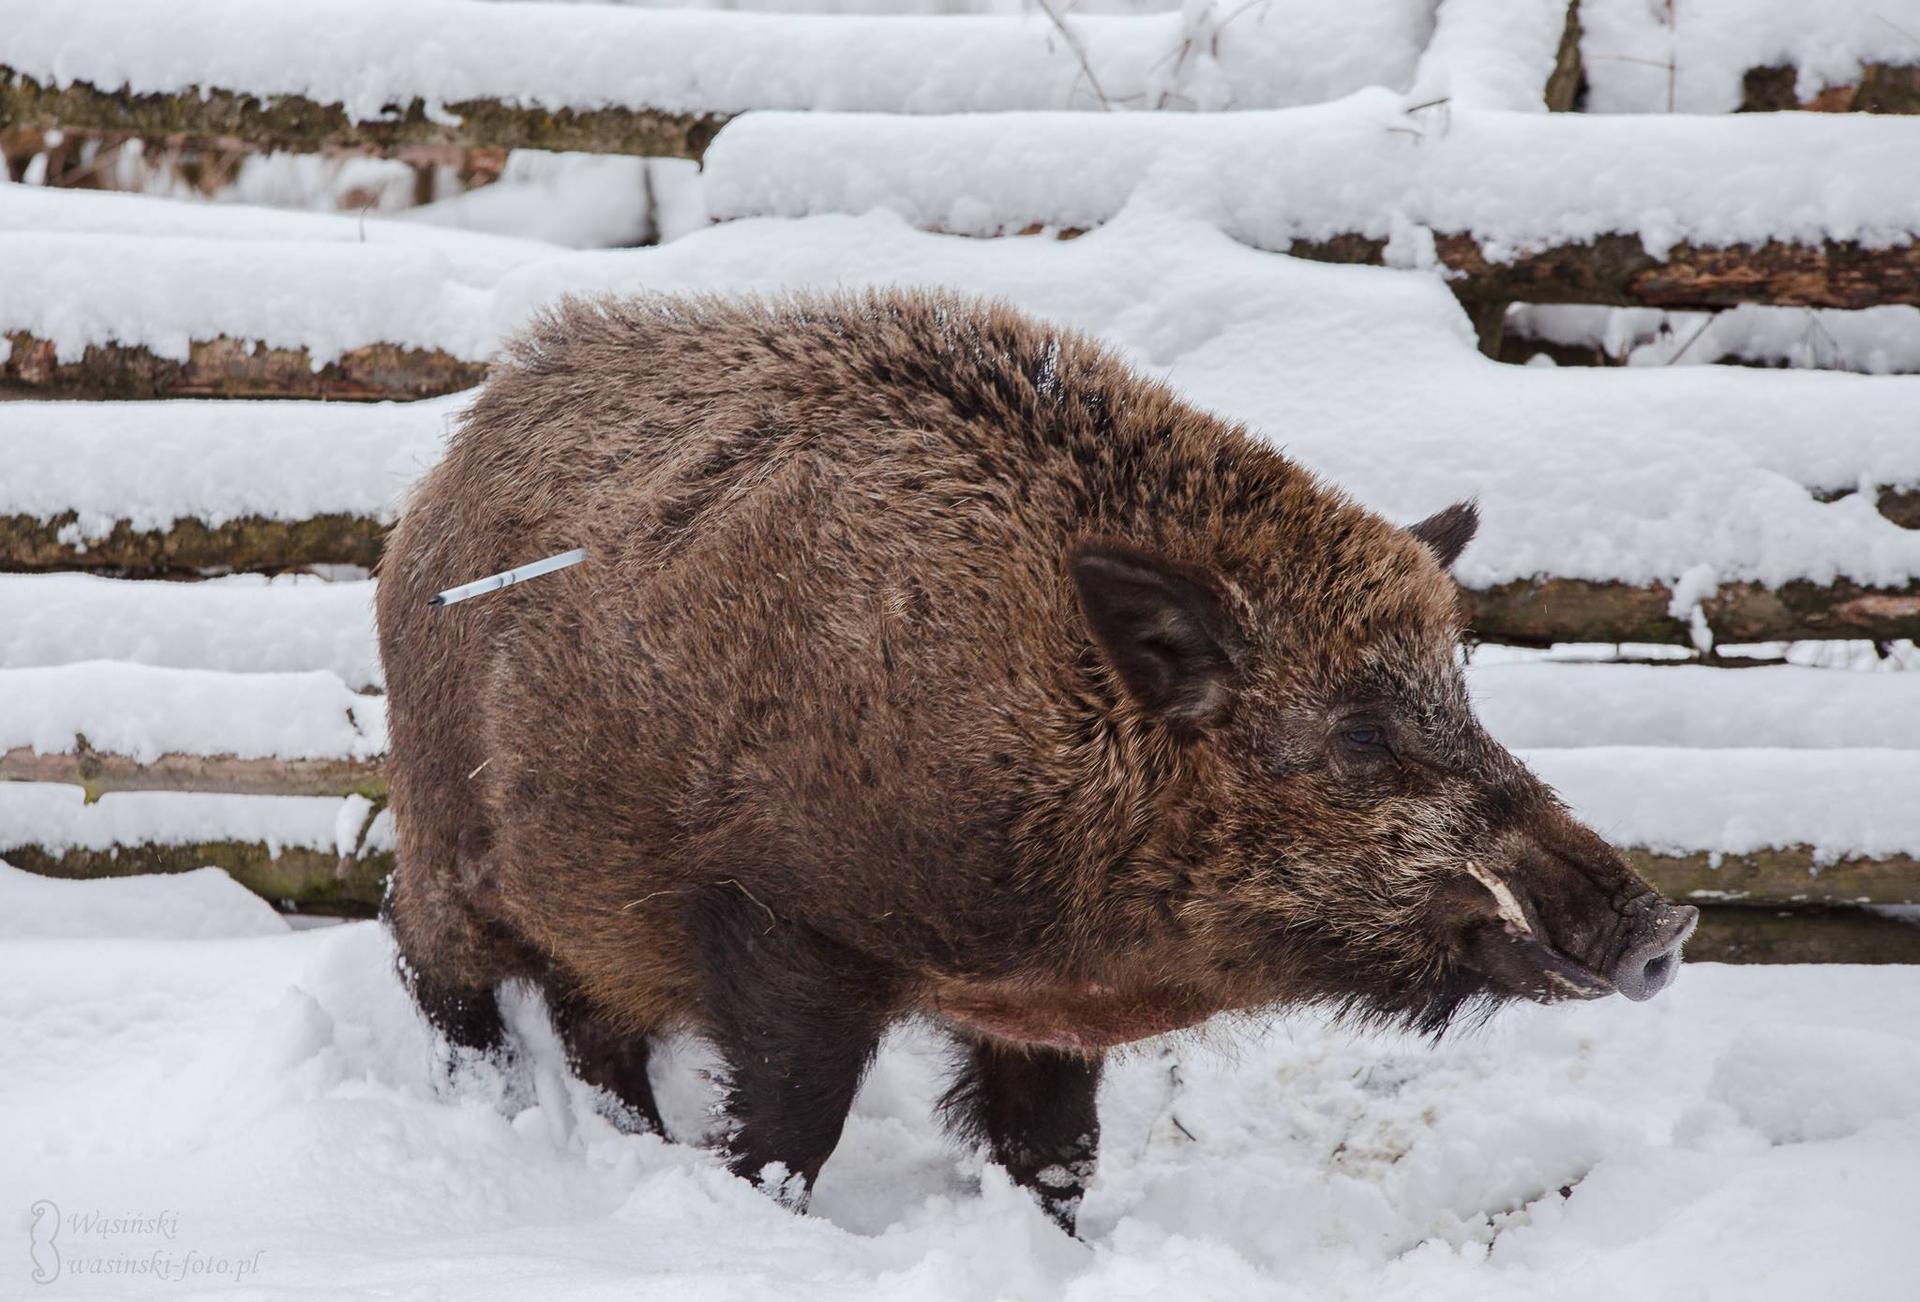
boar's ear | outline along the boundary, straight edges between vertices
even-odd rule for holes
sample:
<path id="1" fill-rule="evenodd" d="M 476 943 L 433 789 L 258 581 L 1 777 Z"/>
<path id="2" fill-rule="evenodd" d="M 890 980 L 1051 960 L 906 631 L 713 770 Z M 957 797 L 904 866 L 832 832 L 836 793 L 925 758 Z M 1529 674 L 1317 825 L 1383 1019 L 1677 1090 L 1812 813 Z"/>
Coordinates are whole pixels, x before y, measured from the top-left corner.
<path id="1" fill-rule="evenodd" d="M 1135 700 L 1177 727 L 1192 729 L 1217 721 L 1227 710 L 1234 664 L 1226 646 L 1231 638 L 1230 620 L 1211 577 L 1196 567 L 1182 566 L 1114 542 L 1087 542 L 1072 552 L 1071 569 L 1085 617 L 1106 658 Z"/>
<path id="2" fill-rule="evenodd" d="M 1454 504 L 1407 528 L 1408 532 L 1431 550 L 1443 568 L 1450 569 L 1477 532 L 1479 521 L 1477 505 L 1470 500 Z"/>

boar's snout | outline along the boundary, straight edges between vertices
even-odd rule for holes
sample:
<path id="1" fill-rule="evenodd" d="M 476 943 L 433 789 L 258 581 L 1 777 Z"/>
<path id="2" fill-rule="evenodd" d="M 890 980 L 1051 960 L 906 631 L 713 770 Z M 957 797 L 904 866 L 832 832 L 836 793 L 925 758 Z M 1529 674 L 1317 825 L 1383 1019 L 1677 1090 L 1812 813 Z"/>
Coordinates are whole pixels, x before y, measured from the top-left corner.
<path id="1" fill-rule="evenodd" d="M 1520 803 L 1524 811 L 1495 842 L 1500 849 L 1485 862 L 1469 865 L 1467 877 L 1476 900 L 1478 922 L 1470 926 L 1464 959 L 1498 989 L 1544 1001 L 1600 997 L 1615 991 L 1634 1001 L 1648 1000 L 1672 983 L 1679 969 L 1682 947 L 1699 922 L 1698 909 L 1665 901 L 1599 836 L 1573 819 L 1542 789 Z"/>
<path id="2" fill-rule="evenodd" d="M 1669 985 L 1677 974 L 1683 945 L 1698 924 L 1699 912 L 1696 907 L 1670 904 L 1654 896 L 1647 896 L 1630 922 L 1625 944 L 1610 976 L 1615 988 L 1629 999 L 1639 1001 L 1649 999 Z"/>

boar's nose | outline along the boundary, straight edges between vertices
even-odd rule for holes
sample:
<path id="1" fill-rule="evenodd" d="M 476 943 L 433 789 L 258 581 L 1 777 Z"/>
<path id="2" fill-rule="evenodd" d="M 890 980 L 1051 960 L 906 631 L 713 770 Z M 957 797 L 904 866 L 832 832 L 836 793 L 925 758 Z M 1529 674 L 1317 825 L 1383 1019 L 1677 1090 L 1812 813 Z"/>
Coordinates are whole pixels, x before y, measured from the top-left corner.
<path id="1" fill-rule="evenodd" d="M 1658 902 L 1640 912 L 1635 919 L 1627 942 L 1611 974 L 1615 987 L 1630 1000 L 1639 1001 L 1650 999 L 1671 983 L 1678 971 L 1682 946 L 1698 924 L 1698 908 Z"/>

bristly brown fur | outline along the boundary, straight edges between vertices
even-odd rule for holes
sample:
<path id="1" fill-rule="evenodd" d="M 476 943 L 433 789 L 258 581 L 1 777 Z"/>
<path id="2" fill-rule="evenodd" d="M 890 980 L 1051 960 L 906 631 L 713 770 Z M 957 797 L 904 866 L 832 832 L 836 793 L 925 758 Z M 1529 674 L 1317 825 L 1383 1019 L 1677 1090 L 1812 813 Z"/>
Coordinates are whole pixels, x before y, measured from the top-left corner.
<path id="1" fill-rule="evenodd" d="M 1473 725 L 1453 657 L 1461 625 L 1451 581 L 1429 545 L 1358 506 L 1240 429 L 1194 409 L 1093 342 L 1005 310 L 938 295 L 879 293 L 763 302 L 658 297 L 564 304 L 516 340 L 393 534 L 378 596 L 392 723 L 391 787 L 400 845 L 393 925 L 411 965 L 450 991 L 477 991 L 514 976 L 554 982 L 619 1035 L 693 1026 L 744 1054 L 805 1056 L 804 1044 L 753 1042 L 754 1026 L 834 1011 L 835 1032 L 858 1040 L 898 1017 L 959 1006 L 1016 1039 L 1075 1050 L 1076 1025 L 1103 1043 L 1236 1008 L 1325 1000 L 1435 1028 L 1486 987 L 1460 966 L 1460 934 L 1486 912 L 1461 866 L 1517 823 L 1567 821 L 1536 783 Z M 1158 716 L 1091 634 L 1069 561 L 1091 543 L 1200 574 L 1231 699 L 1197 735 Z M 1389 770 L 1338 751 L 1328 718 L 1358 706 L 1392 711 L 1410 759 Z M 425 604 L 435 590 L 577 546 L 587 564 L 445 611 Z M 736 1063 L 736 1107 L 772 1109 Z M 815 1149 L 839 1129 L 814 1120 L 799 1128 Z M 1441 541 L 1456 553 L 1471 529 L 1457 519 Z M 1606 890 L 1625 898 L 1646 888 L 1626 874 Z"/>

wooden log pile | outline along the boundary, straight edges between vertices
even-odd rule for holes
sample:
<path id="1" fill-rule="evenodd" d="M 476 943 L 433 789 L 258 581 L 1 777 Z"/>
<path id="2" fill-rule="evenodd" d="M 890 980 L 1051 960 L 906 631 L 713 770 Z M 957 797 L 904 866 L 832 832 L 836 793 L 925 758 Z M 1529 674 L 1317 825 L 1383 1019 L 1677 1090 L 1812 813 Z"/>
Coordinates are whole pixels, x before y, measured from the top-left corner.
<path id="1" fill-rule="evenodd" d="M 627 107 L 538 108 L 480 99 L 438 106 L 416 97 L 370 116 L 296 94 L 255 94 L 242 87 L 199 86 L 174 93 L 137 93 L 80 81 L 54 86 L 0 62 L 0 125 L 13 132 L 87 131 L 242 148 L 421 156 L 419 151 L 545 149 L 701 159 L 730 114 Z M 1509 303 L 1570 303 L 1699 311 L 1749 304 L 1844 309 L 1920 302 L 1920 244 L 1779 238 L 1721 247 L 1681 242 L 1656 258 L 1636 233 L 1615 232 L 1496 259 L 1473 230 L 1440 230 L 1433 237 L 1434 262 L 1477 325 L 1484 350 L 1498 357 Z M 1700 902 L 1705 917 L 1689 956 L 1730 961 L 1920 962 L 1920 929 L 1858 907 L 1920 904 L 1920 860 L 1901 854 L 1833 860 L 1801 844 L 1731 856 L 1627 850 L 1637 869 L 1671 896 Z M 485 360 L 387 343 L 363 344 L 316 368 L 308 351 L 217 334 L 190 340 L 185 361 L 163 357 L 139 341 L 97 343 L 63 361 L 50 339 L 15 331 L 0 363 L 0 395 L 115 400 L 180 397 L 411 400 L 458 392 L 484 380 Z M 125 576 L 185 578 L 226 570 L 263 572 L 377 564 L 386 526 L 373 517 L 339 514 L 302 519 L 178 520 L 164 529 L 126 521 L 82 539 L 73 515 L 0 517 L 0 571 L 87 570 Z M 365 917 L 376 911 L 392 856 L 384 850 L 337 851 L 215 839 L 189 844 L 120 845 L 107 850 L 0 844 L 0 857 L 26 870 L 79 879 L 216 866 L 288 910 Z M 78 785 L 90 801 L 117 792 L 169 791 L 385 799 L 385 779 L 378 759 L 252 757 L 166 753 L 143 759 L 77 746 L 61 754 L 20 747 L 0 752 L 0 780 Z M 1537 647 L 1565 641 L 1691 644 L 1694 630 L 1674 615 L 1671 589 L 1547 576 L 1463 593 L 1478 639 Z M 1720 640 L 1920 639 L 1920 584 L 1876 590 L 1845 581 L 1722 585 L 1702 606 Z M 1882 113 L 1920 112 L 1920 67 L 1872 65 L 1857 83 L 1798 102 L 1793 68 L 1757 68 L 1747 75 L 1744 109 Z M 1322 262 L 1388 266 L 1387 240 L 1353 233 L 1322 240 L 1286 240 L 1271 251 Z M 1554 111 L 1576 109 L 1581 82 L 1578 3 L 1571 5 L 1541 98 Z M 1914 528 L 1920 489 L 1896 484 L 1880 495 L 1883 515 Z"/>

